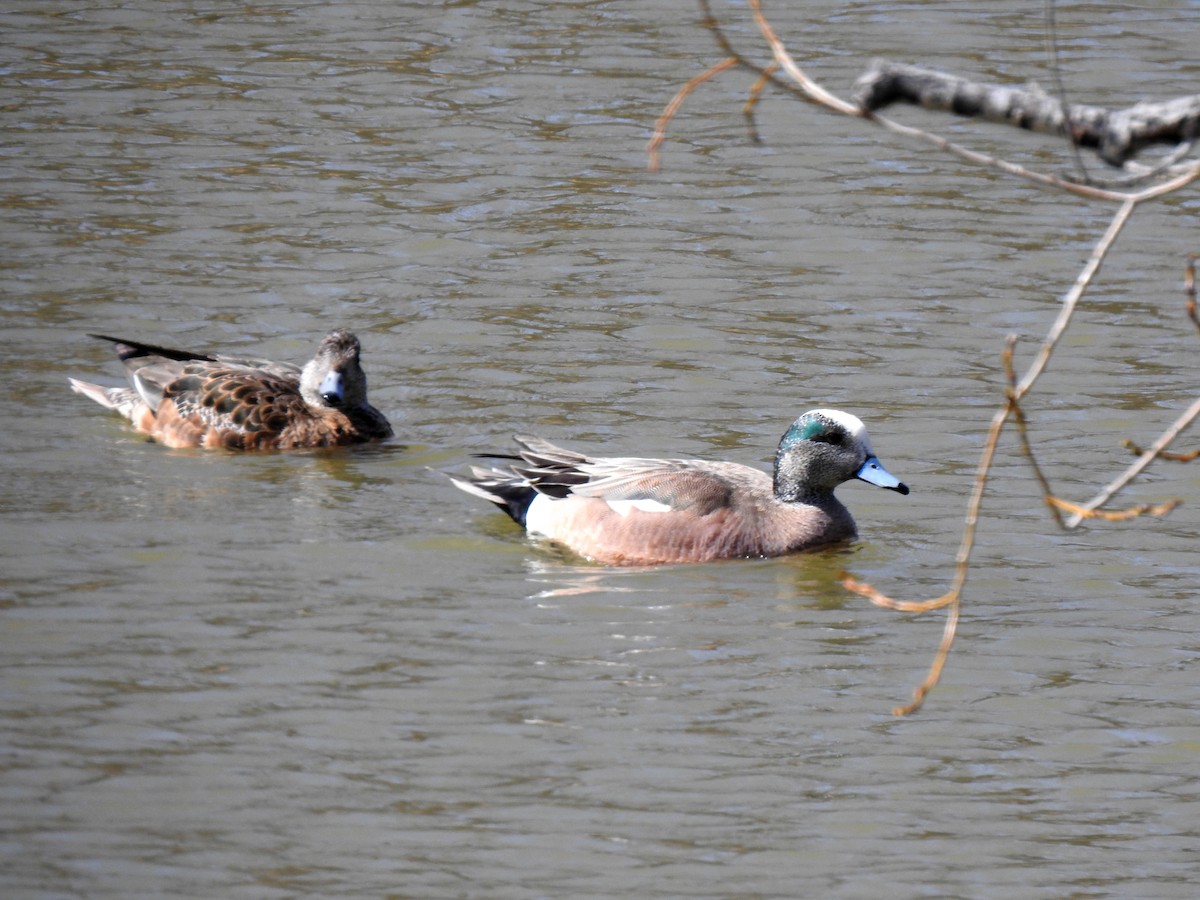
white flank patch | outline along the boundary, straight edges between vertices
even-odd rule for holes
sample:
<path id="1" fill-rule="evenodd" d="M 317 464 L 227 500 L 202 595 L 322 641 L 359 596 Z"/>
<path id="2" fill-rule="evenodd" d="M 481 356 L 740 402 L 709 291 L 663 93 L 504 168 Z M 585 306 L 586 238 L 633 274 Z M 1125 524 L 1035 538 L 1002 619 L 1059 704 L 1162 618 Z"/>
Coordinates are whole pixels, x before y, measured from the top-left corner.
<path id="1" fill-rule="evenodd" d="M 633 510 L 638 510 L 644 512 L 657 513 L 670 512 L 672 507 L 652 499 L 645 498 L 634 500 L 607 500 L 607 505 L 621 516 L 626 516 Z"/>
<path id="2" fill-rule="evenodd" d="M 537 494 L 526 511 L 526 528 L 528 532 L 540 534 L 549 537 L 554 537 L 551 527 L 550 506 L 555 501 L 543 495 Z"/>
<path id="3" fill-rule="evenodd" d="M 526 512 L 525 524 L 527 532 L 534 533 L 551 538 L 558 538 L 555 525 L 554 504 L 570 501 L 556 500 L 540 494 L 534 498 Z M 672 507 L 651 499 L 637 499 L 639 500 L 606 501 L 609 507 L 622 516 L 626 516 L 633 510 L 655 513 L 670 512 Z"/>

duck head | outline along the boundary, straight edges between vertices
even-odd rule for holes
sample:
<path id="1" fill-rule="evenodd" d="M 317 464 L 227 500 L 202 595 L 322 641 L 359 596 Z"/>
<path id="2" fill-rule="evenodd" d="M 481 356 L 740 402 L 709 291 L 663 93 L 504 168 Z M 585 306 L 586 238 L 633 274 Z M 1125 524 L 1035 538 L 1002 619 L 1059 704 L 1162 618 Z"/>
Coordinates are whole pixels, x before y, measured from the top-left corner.
<path id="1" fill-rule="evenodd" d="M 840 410 L 816 409 L 805 413 L 795 420 L 782 437 L 776 456 L 774 475 L 776 496 L 787 503 L 828 496 L 841 483 L 855 478 L 907 495 L 910 489 L 886 470 L 873 451 L 865 426 L 858 417 Z"/>

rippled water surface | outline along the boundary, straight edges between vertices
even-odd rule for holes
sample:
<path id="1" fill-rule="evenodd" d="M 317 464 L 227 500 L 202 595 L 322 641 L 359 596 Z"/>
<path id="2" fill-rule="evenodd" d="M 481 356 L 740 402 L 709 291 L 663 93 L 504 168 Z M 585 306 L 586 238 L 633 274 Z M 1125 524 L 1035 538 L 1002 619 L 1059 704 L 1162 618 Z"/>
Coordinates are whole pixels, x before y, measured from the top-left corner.
<path id="1" fill-rule="evenodd" d="M 66 3 L 8 2 L 1 11 L 3 206 L 0 599 L 0 884 L 6 897 L 1190 897 L 1200 876 L 1200 511 L 1196 465 L 1158 464 L 1124 501 L 1187 500 L 1170 518 L 1056 531 L 1013 437 L 1004 438 L 987 499 L 959 639 L 943 682 L 917 717 L 892 718 L 931 661 L 943 620 L 877 610 L 839 586 L 845 569 L 909 600 L 944 592 L 984 432 L 1004 386 L 999 351 L 1012 332 L 1024 363 L 1113 212 L 981 171 L 769 92 L 758 111 L 763 144 L 748 141 L 739 110 L 751 79 L 734 72 L 698 89 L 672 126 L 659 175 L 646 172 L 645 140 L 674 90 L 720 56 L 691 2 Z M 598 453 L 718 457 L 765 465 L 787 423 L 811 406 L 842 406 L 862 416 L 886 465 L 914 488 L 908 498 L 850 483 L 839 492 L 860 522 L 857 543 L 787 559 L 624 571 L 600 568 L 528 542 L 511 523 L 440 476 L 525 430 Z M 1200 209 L 1195 188 L 1137 212 L 1028 409 L 1041 462 L 1063 495 L 1083 501 L 1127 464 L 1120 440 L 1151 441 L 1197 394 L 1196 332 L 1183 314 L 1182 263 L 1196 248 Z M 152 446 L 66 387 L 67 375 L 117 384 L 120 366 L 89 331 L 301 361 L 335 325 L 361 335 L 374 402 L 394 420 L 398 438 L 383 446 L 339 452 L 235 457 Z M 801 4 L 776 12 L 776 26 L 818 78 L 844 92 L 870 57 L 891 56 L 998 81 L 1048 83 L 1038 3 Z M 1115 106 L 1196 91 L 1200 6 L 1059 5 L 1060 49 L 1072 99 Z M 1071 164 L 1055 141 L 903 110 L 896 115 L 1054 172 Z M 741 6 L 717 6 L 744 47 L 755 43 Z"/>

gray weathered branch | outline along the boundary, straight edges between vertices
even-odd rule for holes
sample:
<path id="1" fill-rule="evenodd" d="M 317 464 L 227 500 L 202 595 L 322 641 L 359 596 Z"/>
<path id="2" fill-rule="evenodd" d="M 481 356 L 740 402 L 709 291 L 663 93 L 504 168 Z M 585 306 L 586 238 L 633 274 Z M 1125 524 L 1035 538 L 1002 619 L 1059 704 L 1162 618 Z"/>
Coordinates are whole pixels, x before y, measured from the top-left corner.
<path id="1" fill-rule="evenodd" d="M 1067 134 L 1079 146 L 1096 150 L 1101 158 L 1110 165 L 1120 166 L 1151 144 L 1183 144 L 1200 137 L 1200 94 L 1159 102 L 1140 102 L 1123 111 L 1081 104 L 1068 104 L 1065 111 L 1058 100 L 1035 88 L 1017 89 L 996 85 L 982 84 L 934 70 L 877 60 L 854 84 L 853 99 L 862 110 L 872 113 L 897 101 L 1015 126 L 1042 133 Z"/>

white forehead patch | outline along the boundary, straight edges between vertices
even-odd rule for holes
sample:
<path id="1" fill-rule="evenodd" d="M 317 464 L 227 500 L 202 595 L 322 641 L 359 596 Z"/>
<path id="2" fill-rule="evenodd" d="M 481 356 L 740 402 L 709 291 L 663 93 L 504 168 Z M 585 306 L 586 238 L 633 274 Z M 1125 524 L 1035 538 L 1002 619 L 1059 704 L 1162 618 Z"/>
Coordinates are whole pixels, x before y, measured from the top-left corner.
<path id="1" fill-rule="evenodd" d="M 873 455 L 865 425 L 857 416 L 840 410 L 824 408 L 811 411 L 820 415 L 838 424 L 866 448 L 869 455 Z"/>

